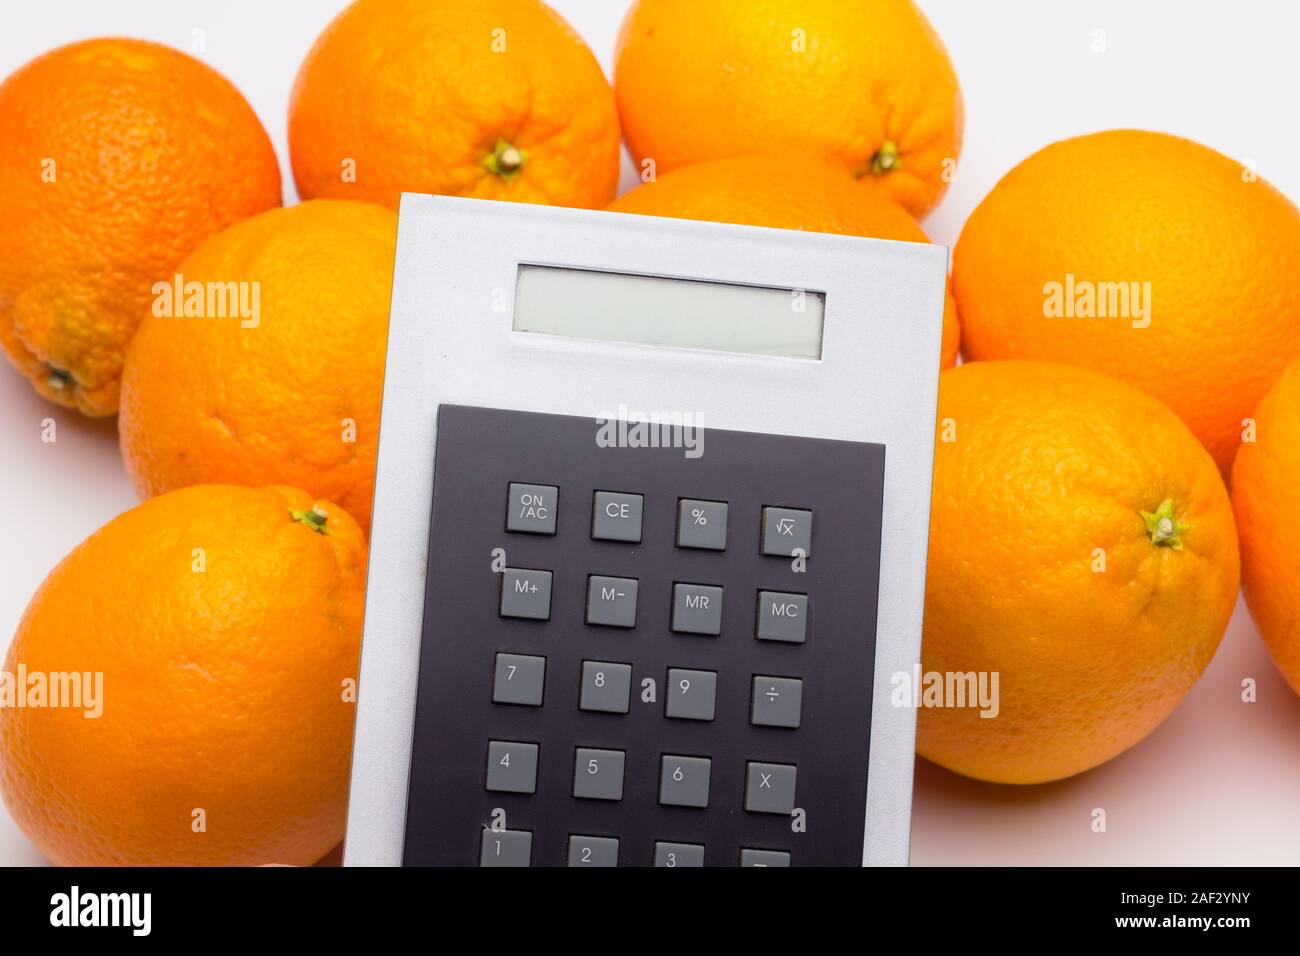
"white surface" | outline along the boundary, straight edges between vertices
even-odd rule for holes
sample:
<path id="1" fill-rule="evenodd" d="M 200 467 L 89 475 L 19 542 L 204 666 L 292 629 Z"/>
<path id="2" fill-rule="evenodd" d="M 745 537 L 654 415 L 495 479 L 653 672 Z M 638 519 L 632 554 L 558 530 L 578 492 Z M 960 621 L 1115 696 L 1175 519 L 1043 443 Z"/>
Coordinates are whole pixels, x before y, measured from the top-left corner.
<path id="1" fill-rule="evenodd" d="M 895 866 L 906 863 L 916 715 L 891 705 L 891 676 L 909 672 L 919 662 L 940 335 L 947 264 L 946 251 L 937 246 L 578 210 L 409 195 L 402 202 L 386 375 L 402 386 L 386 388 L 383 406 L 345 860 L 351 865 L 397 865 L 401 861 L 424 603 L 435 440 L 434 408 L 445 403 L 583 416 L 594 421 L 619 404 L 648 413 L 682 412 L 712 428 L 867 442 L 886 445 L 871 740 L 844 744 L 869 748 L 864 863 Z M 511 315 L 492 311 L 493 289 L 514 302 L 519 262 L 750 285 L 816 289 L 826 292 L 823 355 L 821 361 L 517 333 Z"/>
<path id="2" fill-rule="evenodd" d="M 1294 114 L 1300 67 L 1293 45 L 1300 34 L 1300 5 L 1267 0 L 1160 0 L 1077 3 L 1070 0 L 920 0 L 955 61 L 967 108 L 965 143 L 958 172 L 946 199 L 924 224 L 934 240 L 951 244 L 970 211 L 999 177 L 1028 153 L 1057 138 L 1106 128 L 1133 126 L 1179 133 L 1247 162 L 1294 200 L 1300 199 L 1300 136 Z M 1103 768 L 1067 783 L 1030 789 L 985 787 L 919 764 L 912 847 L 914 863 L 1124 861 L 1152 863 L 1275 862 L 1300 860 L 1300 817 L 1293 811 L 1300 788 L 1300 704 L 1277 678 L 1240 608 L 1219 655 L 1186 702 L 1151 739 Z M 206 31 L 206 59 L 242 88 L 270 131 L 285 172 L 286 196 L 292 198 L 284 114 L 291 80 L 306 49 L 345 0 L 132 0 L 46 0 L 38 4 L 5 3 L 0 13 L 0 76 L 56 45 L 95 35 L 135 35 L 190 49 L 194 29 Z M 35 587 L 63 554 L 103 522 L 135 502 L 118 461 L 112 423 L 88 423 L 42 402 L 8 366 L 0 367 L 0 636 L 11 633 Z M 551 0 L 588 41 L 608 72 L 624 4 L 618 0 Z M 0 863 L 36 862 L 40 858 L 0 810 Z M 1087 813 L 1096 805 L 1124 808 L 1107 838 L 1087 831 Z M 1260 679 L 1261 703 L 1243 706 L 1236 693 L 1241 675 Z M 41 420 L 48 416 L 58 421 L 58 443 L 41 443 Z M 1096 29 L 1105 31 L 1106 53 L 1092 52 Z M 624 185 L 635 181 L 625 163 Z"/>

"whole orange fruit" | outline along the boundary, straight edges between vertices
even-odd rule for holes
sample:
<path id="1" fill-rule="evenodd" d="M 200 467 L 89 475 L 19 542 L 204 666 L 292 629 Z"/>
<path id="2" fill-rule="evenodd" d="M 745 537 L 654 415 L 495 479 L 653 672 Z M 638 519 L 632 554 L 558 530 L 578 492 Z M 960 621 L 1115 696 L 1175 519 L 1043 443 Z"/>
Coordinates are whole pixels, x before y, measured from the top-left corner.
<path id="1" fill-rule="evenodd" d="M 129 39 L 95 39 L 61 47 L 30 62 L 0 84 L 0 290 L 0 343 L 13 363 L 44 397 L 92 416 L 108 416 L 117 411 L 120 373 L 126 346 L 149 305 L 153 283 L 171 278 L 176 266 L 208 236 L 237 221 L 281 204 L 281 180 L 272 145 L 248 103 L 222 75 L 189 56 L 157 44 Z"/>
<path id="2" fill-rule="evenodd" d="M 623 21 L 616 54 L 615 85 L 620 118 L 634 159 L 645 168 L 651 159 L 659 174 L 711 159 L 735 156 L 812 154 L 831 162 L 920 217 L 940 201 L 962 146 L 963 106 L 957 79 L 944 47 L 922 13 L 908 0 L 636 0 Z"/>
<path id="3" fill-rule="evenodd" d="M 1232 496 L 1241 544 L 1243 588 L 1247 604 L 1274 661 L 1292 688 L 1300 695 L 1300 555 L 1289 545 L 1284 518 L 1300 506 L 1300 361 L 1295 362 L 1279 377 L 1254 414 L 1254 440 L 1243 444 L 1234 461 Z"/>
<path id="4" fill-rule="evenodd" d="M 1178 413 L 1207 447 L 1226 476 L 1241 439 L 1242 423 L 1300 348 L 1300 212 L 1285 197 L 1233 160 L 1184 138 L 1142 131 L 1116 130 L 1064 140 L 1035 153 L 1006 175 L 968 218 L 953 254 L 953 284 L 963 328 L 963 351 L 968 359 L 1012 358 L 1057 360 L 1105 371 L 1158 397 Z"/>
<path id="5" fill-rule="evenodd" d="M 641 185 L 621 196 L 607 208 L 611 211 L 860 236 L 923 243 L 930 241 L 918 224 L 901 206 L 882 195 L 860 189 L 841 169 L 814 158 L 745 157 L 712 161 L 678 170 Z M 954 365 L 961 339 L 954 301 L 949 293 L 944 306 L 941 356 L 942 368 Z"/>
<path id="6" fill-rule="evenodd" d="M 48 576 L 26 609 L 6 658 L 5 671 L 26 676 L 27 705 L 0 708 L 0 790 L 15 821 L 51 861 L 63 865 L 246 865 L 270 862 L 309 864 L 326 854 L 342 838 L 363 600 L 366 550 L 361 530 L 343 510 L 296 489 L 195 486 L 150 500 L 114 519 L 71 552 Z M 46 707 L 32 707 L 34 674 L 47 681 Z M 57 701 L 51 675 L 65 675 Z"/>
<path id="7" fill-rule="evenodd" d="M 1137 389 L 1092 371 L 1052 363 L 1000 361 L 969 363 L 941 374 L 922 657 L 924 675 L 937 674 L 955 690 L 945 707 L 922 706 L 918 720 L 918 753 L 958 773 L 998 783 L 1038 783 L 1077 774 L 1105 762 L 1143 739 L 1171 712 L 1210 662 L 1232 613 L 1240 580 L 1237 541 L 1228 494 L 1211 458 L 1173 411 Z M 983 674 L 986 707 L 970 704 Z M 968 706 L 959 705 L 959 677 Z"/>
<path id="8" fill-rule="evenodd" d="M 368 530 L 373 486 L 397 216 L 378 205 L 340 200 L 318 200 L 264 213 L 212 237 L 180 266 L 184 287 L 145 318 L 129 350 L 123 380 L 119 433 L 127 472 L 142 498 L 200 483 L 283 484 L 309 488 L 339 503 Z M 204 314 L 195 316 L 181 307 L 194 301 L 186 288 L 201 290 Z M 207 308 L 213 290 L 225 297 L 225 309 Z"/>
<path id="9" fill-rule="evenodd" d="M 289 139 L 293 170 L 300 196 L 366 199 L 395 208 L 402 191 L 600 208 L 614 196 L 619 175 L 620 135 L 612 91 L 590 50 L 566 22 L 539 0 L 356 0 L 326 28 L 302 64 L 292 91 L 289 112 Z"/>

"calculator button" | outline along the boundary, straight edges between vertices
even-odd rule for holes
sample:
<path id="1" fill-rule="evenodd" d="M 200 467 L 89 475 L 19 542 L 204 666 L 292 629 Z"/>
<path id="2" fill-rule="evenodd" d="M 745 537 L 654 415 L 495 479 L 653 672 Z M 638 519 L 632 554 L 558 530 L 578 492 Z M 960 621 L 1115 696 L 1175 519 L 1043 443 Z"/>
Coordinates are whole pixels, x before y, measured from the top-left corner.
<path id="1" fill-rule="evenodd" d="M 766 507 L 762 509 L 762 551 L 763 555 L 790 556 L 797 549 L 802 549 L 805 557 L 811 557 L 812 511 L 786 508 Z"/>
<path id="2" fill-rule="evenodd" d="M 806 628 L 808 596 L 803 594 L 769 591 L 758 591 L 757 634 L 759 640 L 802 643 L 806 640 Z"/>
<path id="3" fill-rule="evenodd" d="M 582 667 L 582 679 L 579 710 L 626 714 L 629 710 L 630 690 L 632 669 L 630 664 L 604 662 L 584 661 Z"/>
<path id="4" fill-rule="evenodd" d="M 753 681 L 751 711 L 751 723 L 755 725 L 790 728 L 800 727 L 802 691 L 802 680 L 782 677 L 754 676 Z"/>
<path id="5" fill-rule="evenodd" d="M 576 748 L 573 797 L 607 800 L 621 800 L 623 795 L 624 767 L 624 751 L 583 748 Z"/>
<path id="6" fill-rule="evenodd" d="M 726 550 L 728 504 L 723 502 L 679 498 L 676 543 L 678 547 L 714 550 Z"/>
<path id="7" fill-rule="evenodd" d="M 548 620 L 550 616 L 550 606 L 552 575 L 551 571 L 505 568 L 501 575 L 500 616 L 504 617 Z"/>
<path id="8" fill-rule="evenodd" d="M 704 863 L 704 856 L 705 846 L 698 844 L 691 844 L 656 841 L 655 846 L 654 866 L 667 868 L 682 867 L 702 867 Z"/>
<path id="9" fill-rule="evenodd" d="M 507 531 L 521 533 L 552 535 L 556 534 L 556 516 L 558 497 L 558 488 L 554 486 L 518 483 L 510 483 L 508 489 Z"/>
<path id="10" fill-rule="evenodd" d="M 618 862 L 619 841 L 615 838 L 571 835 L 568 842 L 567 867 L 616 867 Z"/>
<path id="11" fill-rule="evenodd" d="M 789 814 L 794 810 L 797 767 L 791 765 L 756 762 L 747 762 L 745 809 L 752 812 Z"/>
<path id="12" fill-rule="evenodd" d="M 790 853 L 783 851 L 779 851 L 748 848 L 743 848 L 741 852 L 741 867 L 790 867 Z"/>
<path id="13" fill-rule="evenodd" d="M 493 689 L 493 702 L 497 703 L 533 706 L 541 706 L 543 701 L 546 658 L 538 656 L 498 653 L 495 658 Z"/>
<path id="14" fill-rule="evenodd" d="M 480 867 L 527 867 L 531 865 L 532 832 L 520 830 L 495 830 L 486 827 L 482 832 L 480 858 Z"/>
<path id="15" fill-rule="evenodd" d="M 707 758 L 665 755 L 661 759 L 661 771 L 659 804 L 703 808 L 708 807 L 711 769 L 711 760 Z"/>
<path id="16" fill-rule="evenodd" d="M 643 495 L 598 491 L 593 496 L 592 539 L 636 543 L 640 543 L 642 534 Z"/>
<path id="17" fill-rule="evenodd" d="M 666 717 L 709 721 L 714 720 L 717 676 L 716 672 L 670 668 L 668 672 L 665 713 Z"/>
<path id="18" fill-rule="evenodd" d="M 595 575 L 589 575 L 586 620 L 587 624 L 630 628 L 636 625 L 638 583 L 636 579 Z"/>
<path id="19" fill-rule="evenodd" d="M 536 793 L 536 782 L 539 746 L 531 743 L 496 741 L 489 741 L 487 775 L 485 788 L 489 791 L 531 794 Z"/>
<path id="20" fill-rule="evenodd" d="M 673 585 L 673 604 L 671 630 L 675 632 L 716 636 L 720 634 L 723 587 L 678 583 Z"/>

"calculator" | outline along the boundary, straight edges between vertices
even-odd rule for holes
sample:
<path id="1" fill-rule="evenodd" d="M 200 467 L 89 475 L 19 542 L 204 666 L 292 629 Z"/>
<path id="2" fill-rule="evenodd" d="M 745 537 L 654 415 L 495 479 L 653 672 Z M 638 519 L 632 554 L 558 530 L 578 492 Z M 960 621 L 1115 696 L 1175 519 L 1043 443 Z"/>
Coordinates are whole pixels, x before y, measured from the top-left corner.
<path id="1" fill-rule="evenodd" d="M 919 658 L 946 250 L 936 246 L 590 211 L 406 194 L 401 201 L 345 847 L 345 865 L 642 867 L 899 865 L 907 863 L 915 717 L 898 683 L 911 680 Z"/>

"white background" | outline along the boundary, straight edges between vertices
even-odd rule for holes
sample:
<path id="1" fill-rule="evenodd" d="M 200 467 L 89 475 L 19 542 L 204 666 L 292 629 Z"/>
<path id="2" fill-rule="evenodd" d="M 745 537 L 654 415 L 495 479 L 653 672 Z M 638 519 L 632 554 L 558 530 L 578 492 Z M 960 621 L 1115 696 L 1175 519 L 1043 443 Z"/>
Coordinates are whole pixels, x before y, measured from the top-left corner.
<path id="1" fill-rule="evenodd" d="M 934 240 L 951 245 L 967 215 L 1003 173 L 1035 149 L 1069 135 L 1125 125 L 1179 133 L 1247 162 L 1295 201 L 1300 200 L 1300 66 L 1293 46 L 1300 33 L 1300 6 L 1275 0 L 1103 2 L 1056 0 L 920 0 L 954 60 L 967 106 L 965 142 L 957 177 L 943 203 L 924 224 Z M 1244 608 L 1240 606 L 1218 655 L 1182 707 L 1148 740 L 1100 769 L 1058 784 L 1025 788 L 980 785 L 918 760 L 913 829 L 913 863 L 941 863 L 1300 863 L 1300 703 L 1271 667 Z M 57 561 L 93 530 L 135 502 L 118 457 L 114 420 L 92 422 L 41 401 L 22 378 L 0 360 L 0 644 L 12 633 L 32 592 Z M 346 0 L 50 0 L 21 4 L 5 0 L 0 8 L 0 77 L 51 47 L 90 36 L 119 35 L 147 38 L 189 50 L 195 29 L 206 31 L 206 60 L 240 86 L 272 135 L 284 170 L 287 201 L 293 198 L 284 124 L 288 92 L 298 65 L 314 38 Z M 589 42 L 608 75 L 624 0 L 550 0 Z M 0 864 L 40 863 L 41 858 L 0 808 Z M 1259 703 L 1240 702 L 1240 682 L 1247 676 L 1259 681 Z M 56 418 L 58 442 L 40 441 L 41 421 Z M 1107 810 L 1107 833 L 1090 831 L 1093 808 Z M 634 182 L 625 159 L 624 187 Z M 1093 51 L 1102 30 L 1105 52 Z"/>

